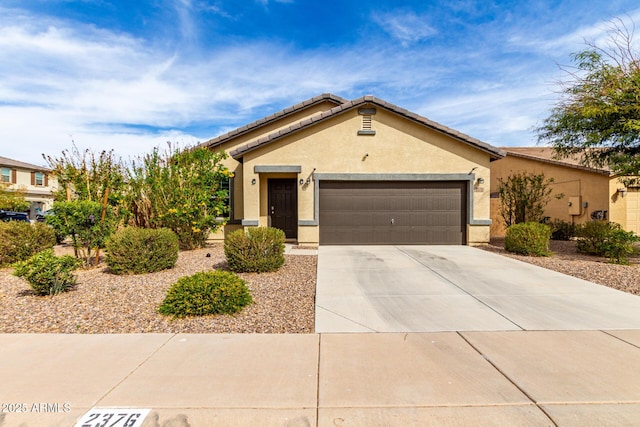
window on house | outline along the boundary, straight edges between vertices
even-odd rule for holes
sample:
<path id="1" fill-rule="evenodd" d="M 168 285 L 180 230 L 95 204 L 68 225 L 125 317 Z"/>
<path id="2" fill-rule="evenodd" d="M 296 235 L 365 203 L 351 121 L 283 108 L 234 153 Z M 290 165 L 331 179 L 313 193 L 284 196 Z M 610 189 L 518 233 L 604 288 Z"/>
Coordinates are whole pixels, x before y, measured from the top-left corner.
<path id="1" fill-rule="evenodd" d="M 44 180 L 45 182 L 44 175 L 44 174 L 40 172 L 36 172 L 35 175 L 35 185 L 38 186 L 44 186 Z"/>
<path id="2" fill-rule="evenodd" d="M 233 219 L 233 202 L 232 198 L 233 190 L 233 178 L 230 177 L 220 183 L 220 191 L 215 197 L 219 197 L 223 203 L 223 207 L 224 211 L 220 216 L 225 218 L 228 220 Z"/>
<path id="3" fill-rule="evenodd" d="M 229 219 L 233 219 L 233 178 L 231 177 L 224 181 L 223 181 L 222 185 L 222 189 L 227 191 L 227 196 L 225 202 L 225 217 Z"/>
<path id="4" fill-rule="evenodd" d="M 1 167 L 1 182 L 7 183 L 11 183 L 11 169 L 3 167 L 2 169 Z"/>

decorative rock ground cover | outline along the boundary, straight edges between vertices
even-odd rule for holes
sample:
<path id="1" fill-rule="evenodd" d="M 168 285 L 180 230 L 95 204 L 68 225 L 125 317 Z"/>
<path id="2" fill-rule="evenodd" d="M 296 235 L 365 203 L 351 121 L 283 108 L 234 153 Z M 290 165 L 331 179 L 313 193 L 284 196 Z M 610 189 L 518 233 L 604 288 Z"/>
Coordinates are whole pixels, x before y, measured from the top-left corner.
<path id="1" fill-rule="evenodd" d="M 33 294 L 27 282 L 13 276 L 10 268 L 0 270 L 0 333 L 179 333 L 313 333 L 316 267 L 317 256 L 286 256 L 286 263 L 278 272 L 257 274 L 240 274 L 250 288 L 254 302 L 237 315 L 211 316 L 173 320 L 157 313 L 157 308 L 164 298 L 167 290 L 180 277 L 227 266 L 221 244 L 203 249 L 181 252 L 175 268 L 157 273 L 123 276 L 109 274 L 104 263 L 98 268 L 78 271 L 78 283 L 74 290 L 55 296 L 38 297 Z"/>
<path id="2" fill-rule="evenodd" d="M 168 289 L 180 277 L 227 266 L 221 244 L 203 249 L 181 252 L 175 268 L 151 274 L 124 276 L 109 274 L 103 264 L 100 268 L 78 271 L 78 284 L 74 290 L 55 296 L 39 297 L 34 295 L 26 281 L 13 276 L 10 268 L 0 269 L 0 333 L 238 333 L 313 333 L 317 256 L 285 255 L 287 261 L 278 272 L 257 274 L 240 274 L 251 290 L 254 302 L 237 315 L 208 316 L 173 320 L 157 313 L 157 308 L 164 298 Z M 495 240 L 490 244 L 480 248 L 634 294 L 640 295 L 640 257 L 633 257 L 629 266 L 610 264 L 606 259 L 577 254 L 575 250 L 575 242 L 551 241 L 551 251 L 555 254 L 550 257 L 530 257 L 511 254 L 505 251 L 502 240 Z"/>

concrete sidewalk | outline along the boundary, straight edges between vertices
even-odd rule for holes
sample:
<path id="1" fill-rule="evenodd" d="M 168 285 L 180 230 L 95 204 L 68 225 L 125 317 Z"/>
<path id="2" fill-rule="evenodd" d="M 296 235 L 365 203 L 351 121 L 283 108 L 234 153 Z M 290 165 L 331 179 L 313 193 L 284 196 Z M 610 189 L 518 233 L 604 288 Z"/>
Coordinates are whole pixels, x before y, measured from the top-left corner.
<path id="1" fill-rule="evenodd" d="M 143 426 L 318 426 L 435 425 L 461 426 L 548 425 L 575 426 L 636 425 L 640 419 L 640 330 L 616 331 L 524 331 L 294 335 L 221 335 L 161 334 L 101 335 L 26 334 L 0 335 L 0 399 L 5 413 L 0 414 L 0 426 L 71 426 L 92 407 L 123 407 L 152 409 Z M 8 412 L 8 404 L 21 405 L 26 413 Z M 42 406 L 59 412 L 33 412 Z"/>

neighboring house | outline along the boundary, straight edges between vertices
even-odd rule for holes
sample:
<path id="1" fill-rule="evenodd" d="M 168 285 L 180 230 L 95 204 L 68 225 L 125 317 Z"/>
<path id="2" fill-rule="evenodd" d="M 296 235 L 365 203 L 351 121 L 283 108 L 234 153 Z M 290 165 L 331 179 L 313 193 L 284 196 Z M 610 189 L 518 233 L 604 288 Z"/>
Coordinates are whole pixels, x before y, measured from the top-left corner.
<path id="1" fill-rule="evenodd" d="M 235 176 L 229 182 L 232 212 L 225 232 L 242 227 L 269 226 L 284 229 L 287 239 L 303 244 L 476 244 L 489 241 L 490 216 L 488 183 L 490 178 L 490 162 L 504 156 L 499 149 L 375 97 L 367 96 L 351 101 L 329 94 L 322 94 L 201 144 L 214 150 L 223 150 L 230 155 L 225 164 Z"/>
<path id="2" fill-rule="evenodd" d="M 23 190 L 26 200 L 30 202 L 29 217 L 35 219 L 36 214 L 47 210 L 51 208 L 53 204 L 53 191 L 57 190 L 57 181 L 50 173 L 50 169 L 0 156 L 0 178 L 1 182 L 8 185 L 8 190 Z"/>
<path id="3" fill-rule="evenodd" d="M 491 164 L 491 216 L 493 223 L 491 230 L 492 236 L 504 236 L 504 222 L 500 215 L 500 204 L 498 196 L 499 177 L 505 180 L 512 174 L 521 172 L 542 173 L 548 178 L 553 178 L 552 196 L 563 194 L 561 200 L 553 197 L 545 209 L 545 216 L 577 224 L 583 223 L 594 219 L 606 219 L 621 224 L 624 229 L 640 234 L 640 188 L 627 188 L 610 170 L 593 168 L 582 166 L 577 158 L 555 159 L 553 148 L 546 147 L 502 147 L 506 153 L 505 157 Z"/>

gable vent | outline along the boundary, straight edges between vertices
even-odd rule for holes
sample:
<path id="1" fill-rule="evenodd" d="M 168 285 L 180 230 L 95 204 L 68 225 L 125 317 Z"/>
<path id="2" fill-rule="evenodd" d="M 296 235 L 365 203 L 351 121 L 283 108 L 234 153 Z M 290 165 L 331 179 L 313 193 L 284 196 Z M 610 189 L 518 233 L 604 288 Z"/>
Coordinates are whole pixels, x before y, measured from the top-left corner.
<path id="1" fill-rule="evenodd" d="M 362 117 L 362 130 L 371 130 L 372 128 L 372 117 L 369 115 L 365 115 L 363 116 Z"/>
<path id="2" fill-rule="evenodd" d="M 357 111 L 362 117 L 362 123 L 361 130 L 358 131 L 358 135 L 375 135 L 376 131 L 372 129 L 372 117 L 376 112 L 375 108 L 362 108 Z"/>

